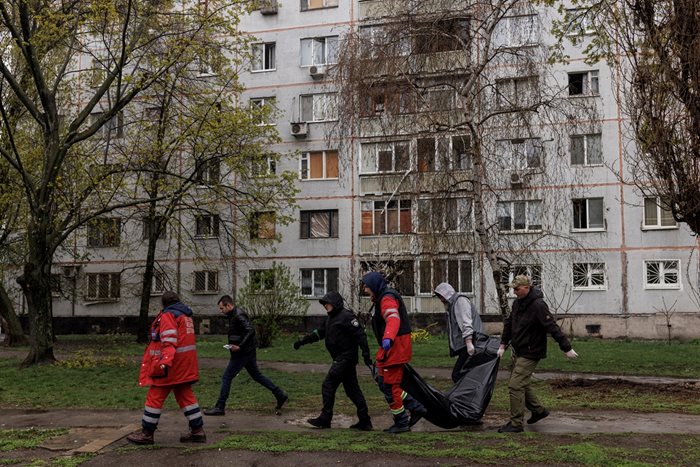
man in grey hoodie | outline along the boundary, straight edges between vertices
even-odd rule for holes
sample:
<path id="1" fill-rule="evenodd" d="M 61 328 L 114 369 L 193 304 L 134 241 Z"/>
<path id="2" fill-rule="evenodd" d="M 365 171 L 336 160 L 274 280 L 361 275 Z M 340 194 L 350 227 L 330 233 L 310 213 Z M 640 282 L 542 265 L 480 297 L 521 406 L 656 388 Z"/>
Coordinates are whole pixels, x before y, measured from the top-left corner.
<path id="1" fill-rule="evenodd" d="M 455 383 L 460 379 L 464 365 L 468 358 L 475 353 L 474 339 L 476 333 L 484 334 L 484 328 L 476 306 L 464 295 L 457 294 L 450 284 L 443 282 L 435 288 L 434 295 L 439 298 L 446 308 L 446 317 L 450 355 L 458 357 L 451 375 L 452 379 Z"/>

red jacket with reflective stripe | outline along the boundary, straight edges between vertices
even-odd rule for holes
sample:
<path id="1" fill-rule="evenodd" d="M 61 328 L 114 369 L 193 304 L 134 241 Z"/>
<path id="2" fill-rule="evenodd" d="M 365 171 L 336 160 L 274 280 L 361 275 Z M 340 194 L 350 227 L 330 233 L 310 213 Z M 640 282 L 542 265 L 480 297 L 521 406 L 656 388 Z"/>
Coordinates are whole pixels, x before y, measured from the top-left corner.
<path id="1" fill-rule="evenodd" d="M 379 313 L 385 324 L 382 337 L 376 336 L 379 343 L 383 338 L 388 338 L 392 340 L 392 345 L 389 351 L 385 351 L 380 345 L 375 357 L 376 361 L 376 366 L 380 368 L 407 363 L 411 361 L 412 355 L 411 333 L 398 335 L 401 319 L 399 311 L 399 301 L 391 295 L 384 295 L 381 299 L 379 306 L 375 306 L 375 310 L 379 307 Z"/>
<path id="2" fill-rule="evenodd" d="M 194 324 L 191 315 L 191 310 L 181 303 L 177 303 L 160 312 L 151 325 L 151 341 L 147 347 L 143 357 L 139 378 L 139 386 L 166 386 L 197 382 L 199 377 Z M 160 369 L 161 364 L 166 366 L 165 370 Z"/>

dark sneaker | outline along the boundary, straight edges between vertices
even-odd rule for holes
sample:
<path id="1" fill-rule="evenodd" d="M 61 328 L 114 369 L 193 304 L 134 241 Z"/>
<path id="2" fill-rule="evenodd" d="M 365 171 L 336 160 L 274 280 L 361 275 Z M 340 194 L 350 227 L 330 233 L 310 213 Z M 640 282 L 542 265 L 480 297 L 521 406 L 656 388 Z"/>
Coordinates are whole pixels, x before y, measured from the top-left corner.
<path id="1" fill-rule="evenodd" d="M 285 393 L 278 397 L 276 397 L 277 403 L 275 410 L 280 411 L 285 403 L 288 401 L 288 395 Z"/>
<path id="2" fill-rule="evenodd" d="M 153 445 L 154 441 L 153 432 L 143 430 L 138 432 L 133 433 L 127 436 L 127 441 L 133 444 L 140 445 Z"/>
<path id="3" fill-rule="evenodd" d="M 193 430 L 186 434 L 180 436 L 180 442 L 185 443 L 206 443 L 206 435 L 203 428 L 201 426 L 200 428 Z"/>
<path id="4" fill-rule="evenodd" d="M 390 427 L 382 431 L 395 434 L 399 433 L 412 431 L 410 427 L 406 425 L 399 425 L 395 424 Z"/>
<path id="5" fill-rule="evenodd" d="M 372 431 L 373 427 L 370 419 L 366 419 L 368 420 L 361 420 L 354 424 L 349 427 L 353 429 L 364 431 Z"/>
<path id="6" fill-rule="evenodd" d="M 427 414 L 427 410 L 422 406 L 419 408 L 415 409 L 411 411 L 408 426 L 411 427 L 413 426 L 421 419 Z"/>
<path id="7" fill-rule="evenodd" d="M 214 408 L 204 410 L 203 413 L 208 416 L 223 416 L 225 415 L 225 411 L 223 408 L 219 407 L 212 407 Z"/>
<path id="8" fill-rule="evenodd" d="M 319 417 L 315 418 L 307 419 L 307 422 L 313 426 L 317 428 L 325 429 L 331 427 L 331 422 L 326 419 Z"/>
<path id="9" fill-rule="evenodd" d="M 508 422 L 497 430 L 500 433 L 519 433 L 524 431 L 522 427 L 516 427 L 511 424 L 511 422 Z"/>
<path id="10" fill-rule="evenodd" d="M 533 424 L 545 418 L 550 415 L 549 411 L 545 409 L 543 412 L 539 413 L 532 413 L 531 417 L 527 420 L 527 424 Z"/>

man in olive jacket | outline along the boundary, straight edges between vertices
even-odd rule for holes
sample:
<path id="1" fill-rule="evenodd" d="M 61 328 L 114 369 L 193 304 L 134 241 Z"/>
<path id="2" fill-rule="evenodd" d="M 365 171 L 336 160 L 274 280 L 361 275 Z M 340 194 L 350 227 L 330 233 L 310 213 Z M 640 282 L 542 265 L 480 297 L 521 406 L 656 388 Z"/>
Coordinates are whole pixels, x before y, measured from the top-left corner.
<path id="1" fill-rule="evenodd" d="M 523 421 L 525 408 L 531 411 L 531 417 L 527 420 L 527 424 L 532 424 L 548 416 L 549 412 L 540 403 L 530 385 L 532 375 L 540 359 L 546 358 L 548 333 L 558 342 L 560 348 L 570 360 L 578 356 L 552 316 L 540 290 L 533 288 L 529 276 L 519 274 L 509 285 L 517 297 L 512 306 L 511 314 L 504 319 L 504 326 L 498 356 L 501 357 L 509 343 L 512 347 L 513 368 L 509 381 L 510 411 L 510 421 L 497 430 L 502 433 L 515 433 L 523 431 Z"/>

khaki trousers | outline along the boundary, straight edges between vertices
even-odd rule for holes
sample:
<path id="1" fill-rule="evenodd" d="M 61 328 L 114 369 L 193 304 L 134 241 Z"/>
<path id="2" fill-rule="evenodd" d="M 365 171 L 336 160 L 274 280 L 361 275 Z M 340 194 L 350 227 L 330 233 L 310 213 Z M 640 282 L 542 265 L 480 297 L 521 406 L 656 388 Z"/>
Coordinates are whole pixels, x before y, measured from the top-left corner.
<path id="1" fill-rule="evenodd" d="M 545 410 L 537 398 L 531 386 L 531 377 L 539 361 L 540 360 L 533 360 L 522 357 L 513 356 L 513 368 L 508 384 L 510 403 L 510 419 L 512 427 L 522 427 L 523 423 L 524 413 L 526 408 L 534 413 L 540 413 Z"/>

